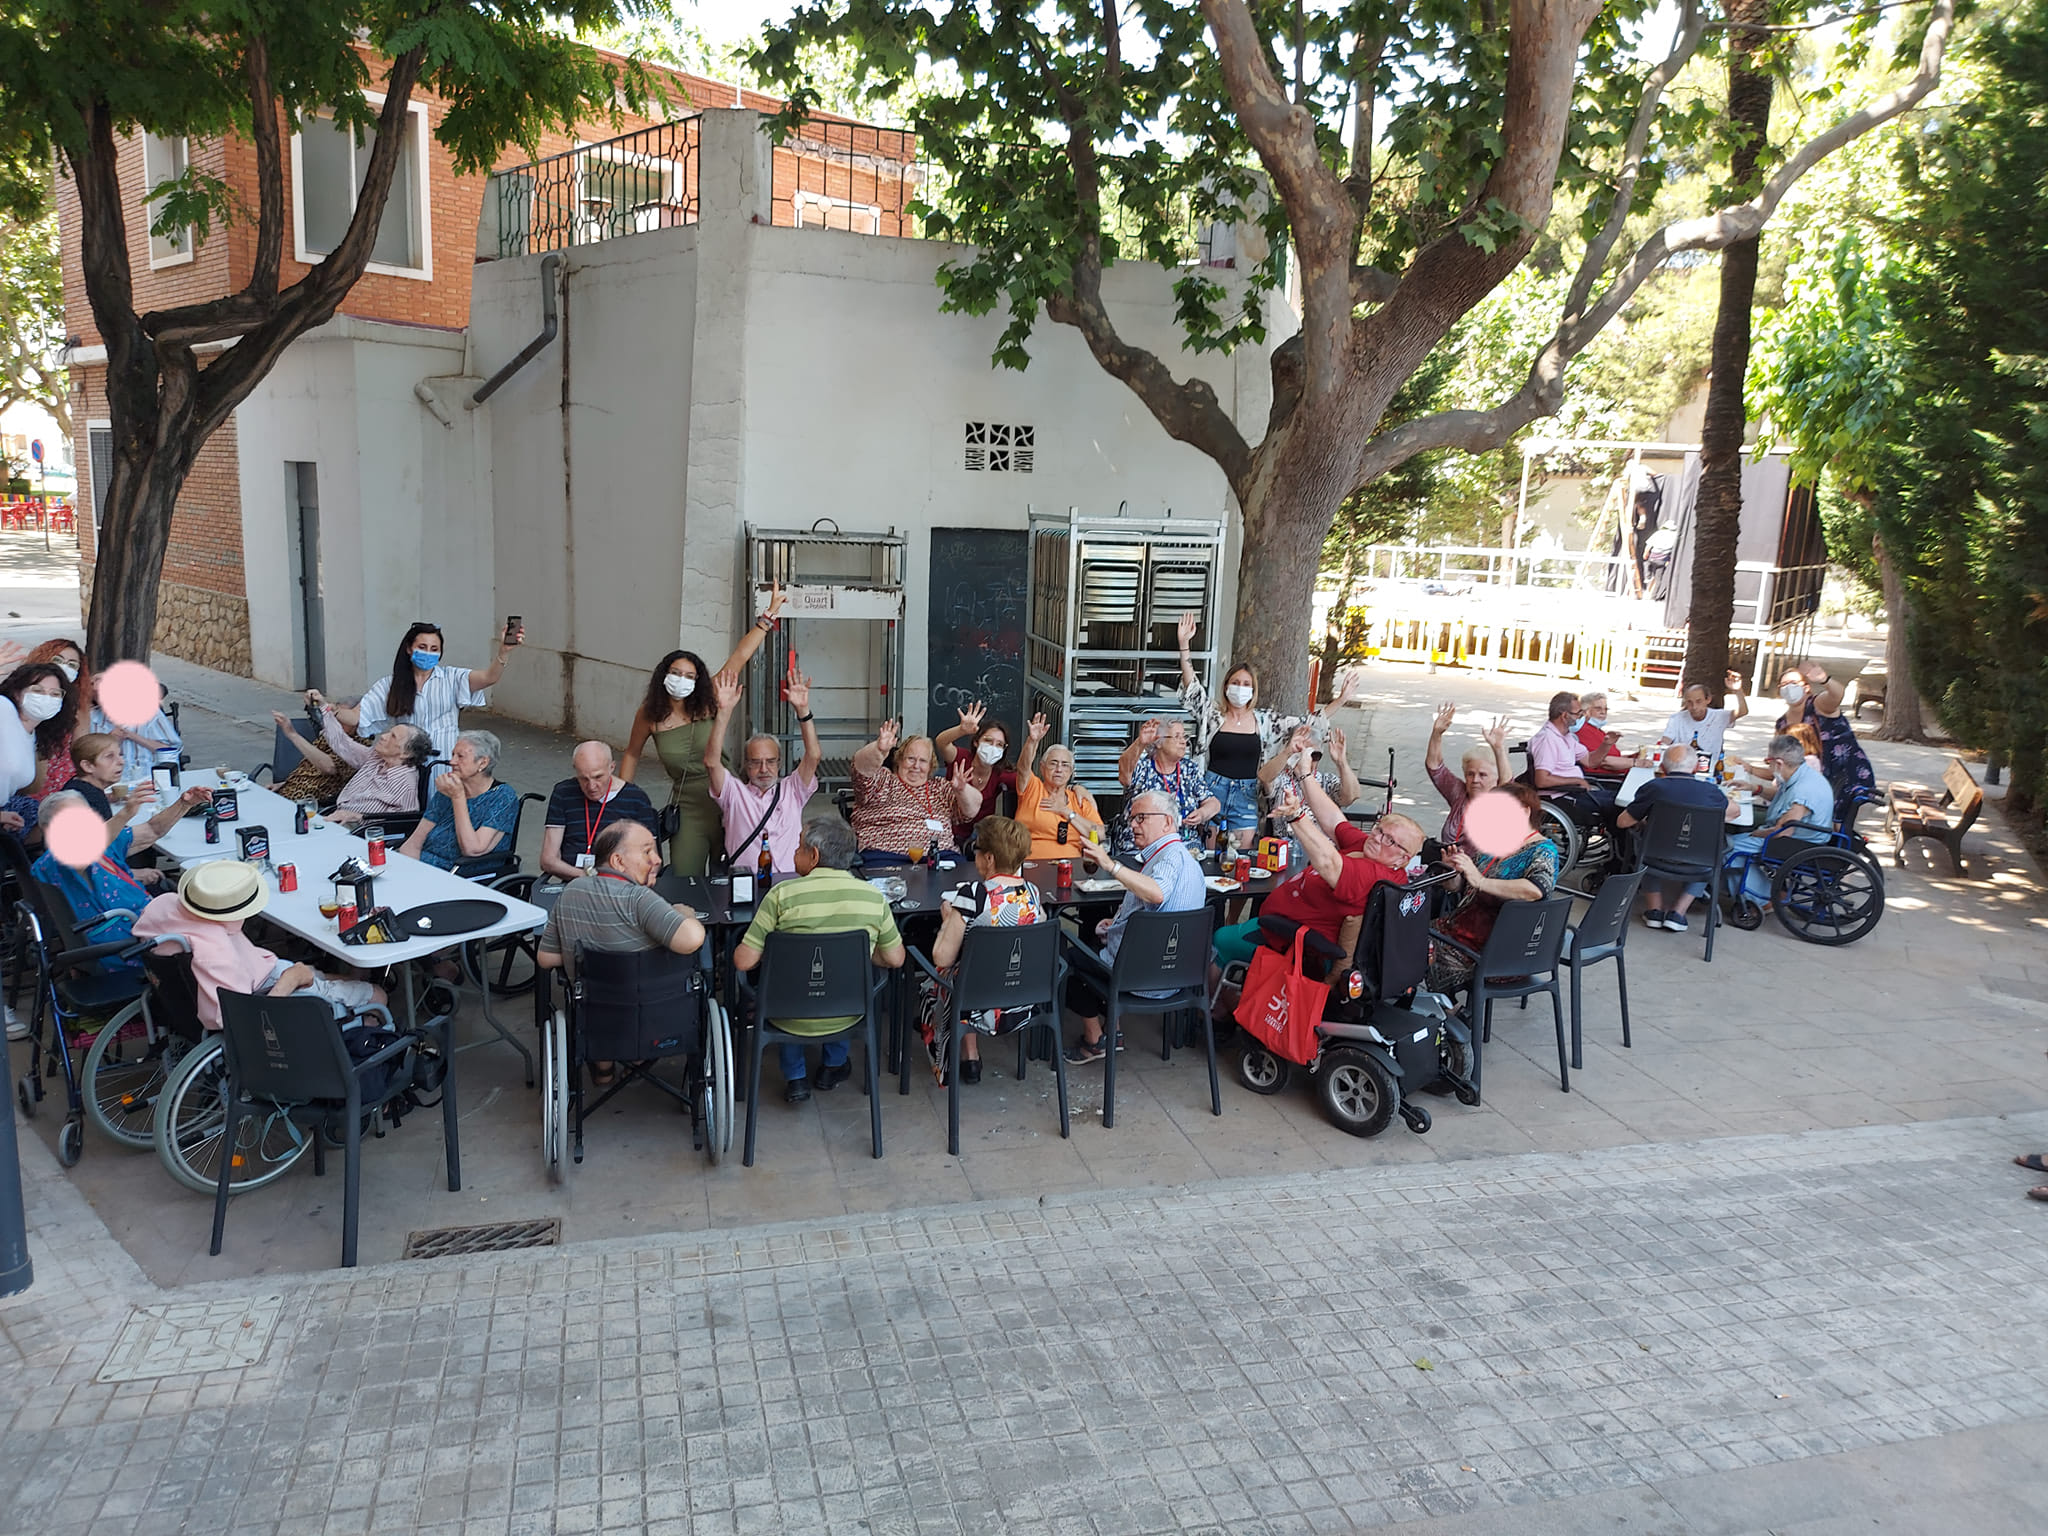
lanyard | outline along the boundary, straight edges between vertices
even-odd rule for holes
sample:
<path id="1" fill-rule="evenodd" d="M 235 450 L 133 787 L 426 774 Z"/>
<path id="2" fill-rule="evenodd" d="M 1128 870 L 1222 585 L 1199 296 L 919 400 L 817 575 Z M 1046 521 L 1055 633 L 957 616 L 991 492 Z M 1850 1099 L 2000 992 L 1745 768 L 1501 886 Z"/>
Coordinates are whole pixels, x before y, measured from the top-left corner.
<path id="1" fill-rule="evenodd" d="M 609 809 L 610 793 L 600 802 L 595 823 L 591 820 L 588 800 L 586 798 L 583 809 L 586 827 L 585 852 L 590 852 L 594 843 L 595 832 L 601 829 L 605 813 Z"/>
<path id="2" fill-rule="evenodd" d="M 1168 789 L 1178 805 L 1181 800 L 1181 777 L 1186 764 L 1185 757 L 1176 763 L 1173 776 L 1170 780 L 1158 767 L 1156 754 L 1153 759 L 1155 775 L 1159 778 L 1163 787 Z"/>
<path id="3" fill-rule="evenodd" d="M 138 880 L 115 864 L 108 856 L 102 855 L 97 862 L 97 866 L 140 894 L 146 890 Z"/>

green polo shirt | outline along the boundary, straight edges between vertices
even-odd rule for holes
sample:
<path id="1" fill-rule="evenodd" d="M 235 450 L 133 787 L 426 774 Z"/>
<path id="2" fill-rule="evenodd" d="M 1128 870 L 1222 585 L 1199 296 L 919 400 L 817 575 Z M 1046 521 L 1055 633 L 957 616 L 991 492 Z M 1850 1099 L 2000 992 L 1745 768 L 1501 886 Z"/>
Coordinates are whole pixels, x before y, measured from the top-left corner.
<path id="1" fill-rule="evenodd" d="M 779 879 L 760 899 L 756 912 L 741 942 L 750 950 L 764 951 L 769 933 L 817 933 L 859 931 L 869 934 L 872 949 L 897 947 L 902 941 L 887 899 L 866 881 L 847 871 L 819 868 L 804 877 Z M 794 1034 L 830 1034 L 857 1022 L 857 1016 L 832 1019 L 774 1021 L 777 1027 Z"/>

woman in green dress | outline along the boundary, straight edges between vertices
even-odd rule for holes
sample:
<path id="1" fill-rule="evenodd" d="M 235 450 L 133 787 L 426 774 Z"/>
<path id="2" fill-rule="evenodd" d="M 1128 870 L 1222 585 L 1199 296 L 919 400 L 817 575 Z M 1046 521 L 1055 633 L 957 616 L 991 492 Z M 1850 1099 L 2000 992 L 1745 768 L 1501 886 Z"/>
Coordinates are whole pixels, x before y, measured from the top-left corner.
<path id="1" fill-rule="evenodd" d="M 670 847 L 671 871 L 684 876 L 703 876 L 713 855 L 724 851 L 723 817 L 709 792 L 708 773 L 703 760 L 707 738 L 715 728 L 716 704 L 711 684 L 714 673 L 695 652 L 679 648 L 670 652 L 652 671 L 644 699 L 636 711 L 619 776 L 632 783 L 651 736 L 655 753 L 673 782 L 668 804 L 678 809 L 679 825 Z M 737 673 L 747 665 L 777 621 L 783 598 L 776 584 L 767 611 L 758 618 L 718 671 Z"/>

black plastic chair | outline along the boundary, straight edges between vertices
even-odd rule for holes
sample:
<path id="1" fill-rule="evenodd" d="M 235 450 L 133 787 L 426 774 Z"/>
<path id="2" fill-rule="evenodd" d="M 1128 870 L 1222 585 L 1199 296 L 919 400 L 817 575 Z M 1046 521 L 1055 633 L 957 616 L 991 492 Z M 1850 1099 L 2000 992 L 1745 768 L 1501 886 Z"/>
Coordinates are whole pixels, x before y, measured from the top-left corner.
<path id="1" fill-rule="evenodd" d="M 915 963 L 949 992 L 949 1033 L 947 1069 L 950 1155 L 959 1155 L 959 1099 L 960 1045 L 963 1015 L 999 1009 L 1034 1009 L 1031 1019 L 1014 1031 L 1018 1046 L 1017 1079 L 1026 1075 L 1026 1041 L 1034 1031 L 1049 1030 L 1058 1092 L 1061 1138 L 1070 1137 L 1069 1103 L 1063 1055 L 1060 1049 L 1060 928 L 1055 921 L 1017 927 L 969 927 L 954 974 L 943 977 L 924 954 L 911 951 Z M 902 1079 L 906 1092 L 909 1069 L 907 1048 L 903 1054 Z"/>
<path id="2" fill-rule="evenodd" d="M 354 1267 L 357 1256 L 361 1139 L 365 1118 L 380 1115 L 413 1085 L 409 1059 L 421 1042 L 413 1033 L 395 1034 L 391 1043 L 365 1059 L 354 1060 L 342 1035 L 343 1024 L 327 1001 L 315 996 L 272 997 L 219 991 L 222 1018 L 224 1145 L 234 1147 L 241 1121 L 250 1114 L 282 1114 L 311 1135 L 316 1176 L 325 1174 L 324 1142 L 331 1139 L 337 1117 L 344 1156 L 343 1267 Z M 222 1248 L 233 1160 L 223 1156 L 217 1185 L 209 1254 L 218 1256 Z M 367 1100 L 362 1089 L 371 1075 L 395 1064 L 385 1091 Z M 389 1028 L 390 1014 L 375 1004 L 353 1017 L 376 1016 Z"/>
<path id="3" fill-rule="evenodd" d="M 1569 931 L 1570 897 L 1554 896 L 1536 902 L 1506 901 L 1501 906 L 1483 950 L 1476 953 L 1469 947 L 1436 932 L 1434 942 L 1445 944 L 1475 959 L 1466 1005 L 1473 1036 L 1471 1081 L 1476 1089 L 1481 1085 L 1483 1046 L 1490 1038 L 1492 1007 L 1498 1001 L 1547 994 L 1552 1002 L 1562 1090 L 1569 1091 L 1566 1031 L 1557 971 Z"/>
<path id="4" fill-rule="evenodd" d="M 1595 892 L 1588 893 L 1561 886 L 1556 888 L 1589 901 L 1589 908 L 1576 925 L 1568 929 L 1563 963 L 1571 969 L 1570 1027 L 1571 1031 L 1571 1068 L 1582 1069 L 1582 975 L 1588 967 L 1611 959 L 1616 967 L 1623 1048 L 1631 1048 L 1624 950 L 1630 927 L 1630 915 L 1644 879 L 1643 871 L 1611 875 Z"/>
<path id="5" fill-rule="evenodd" d="M 1171 1061 L 1174 1016 L 1183 1013 L 1198 1014 L 1202 1025 L 1214 1115 L 1221 1116 L 1220 1091 L 1207 972 L 1214 912 L 1205 907 L 1187 912 L 1137 912 L 1128 917 L 1113 967 L 1105 966 L 1098 953 L 1068 936 L 1065 944 L 1073 969 L 1093 985 L 1106 1001 L 1103 1125 L 1113 1127 L 1117 1053 L 1115 1049 L 1123 1013 L 1161 1014 L 1161 1059 Z"/>
<path id="6" fill-rule="evenodd" d="M 875 1003 L 880 984 L 873 974 L 871 937 L 863 930 L 831 933 L 776 932 L 769 934 L 756 972 L 756 1021 L 750 1034 L 744 1166 L 753 1166 L 762 1055 L 769 1040 L 805 1046 L 858 1035 L 865 1047 L 865 1084 L 870 1103 L 873 1158 L 883 1157 Z M 828 1019 L 851 1016 L 853 1023 L 821 1034 L 800 1034 L 775 1027 L 774 1020 Z"/>
<path id="7" fill-rule="evenodd" d="M 1707 885 L 1704 962 L 1712 961 L 1716 931 L 1719 925 L 1728 831 L 1724 813 L 1711 808 L 1655 804 L 1639 829 L 1639 868 L 1647 883 L 1661 885 L 1703 883 Z"/>
<path id="8" fill-rule="evenodd" d="M 264 774 L 269 773 L 271 785 L 281 782 L 293 772 L 305 758 L 282 726 L 274 726 L 273 744 L 270 759 L 251 770 L 248 777 L 255 782 Z M 322 722 L 307 714 L 293 723 L 305 740 L 318 744 L 321 738 Z"/>

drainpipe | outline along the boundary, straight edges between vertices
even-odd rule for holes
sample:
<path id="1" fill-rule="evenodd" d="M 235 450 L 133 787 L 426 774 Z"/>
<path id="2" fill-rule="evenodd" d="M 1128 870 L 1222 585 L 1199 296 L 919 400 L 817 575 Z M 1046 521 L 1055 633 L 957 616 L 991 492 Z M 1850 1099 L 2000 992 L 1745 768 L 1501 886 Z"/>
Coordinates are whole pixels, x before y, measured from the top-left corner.
<path id="1" fill-rule="evenodd" d="M 496 391 L 556 338 L 558 326 L 557 297 L 557 275 L 563 259 L 559 252 L 552 252 L 543 257 L 540 267 L 543 312 L 541 332 L 501 369 L 477 389 L 465 406 L 470 409 L 485 403 Z"/>
<path id="2" fill-rule="evenodd" d="M 435 375 L 416 382 L 413 391 L 416 397 L 444 428 L 452 430 L 455 423 L 451 412 L 442 404 L 438 394 L 432 386 L 438 382 L 453 381 L 466 382 L 474 378 L 474 326 L 465 326 L 463 334 L 463 356 L 460 372 L 456 375 Z"/>

